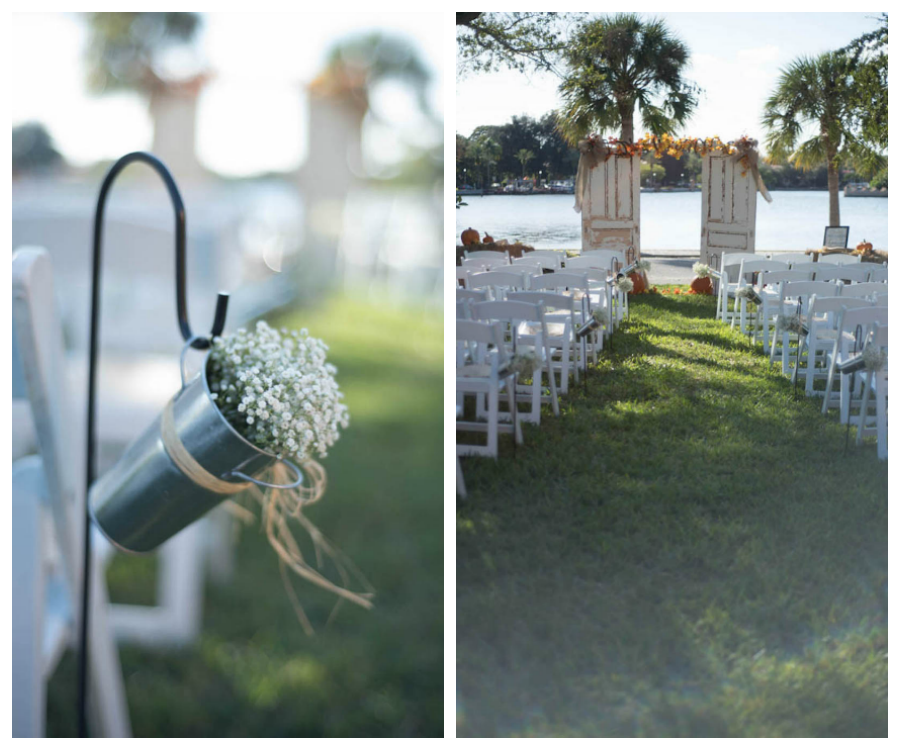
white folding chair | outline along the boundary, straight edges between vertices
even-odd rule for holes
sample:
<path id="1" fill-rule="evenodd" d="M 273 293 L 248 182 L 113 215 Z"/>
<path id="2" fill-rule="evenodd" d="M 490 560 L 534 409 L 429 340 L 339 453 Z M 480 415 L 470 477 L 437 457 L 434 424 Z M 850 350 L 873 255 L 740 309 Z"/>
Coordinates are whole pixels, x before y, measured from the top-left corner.
<path id="1" fill-rule="evenodd" d="M 754 344 L 761 336 L 762 340 L 764 353 L 769 353 L 770 347 L 770 336 L 773 332 L 777 315 L 781 315 L 785 312 L 779 305 L 782 284 L 793 282 L 810 281 L 811 272 L 785 270 L 787 271 L 761 271 L 758 275 L 757 292 L 761 300 L 757 317 L 757 324 L 754 328 L 753 335 Z"/>
<path id="2" fill-rule="evenodd" d="M 464 499 L 467 495 L 466 488 L 463 474 L 459 456 L 457 454 L 456 461 L 456 490 L 458 495 Z"/>
<path id="3" fill-rule="evenodd" d="M 532 289 L 537 290 L 543 289 L 570 296 L 576 301 L 575 316 L 575 325 L 579 326 L 588 320 L 592 313 L 591 302 L 591 283 L 586 272 L 577 272 L 568 270 L 532 279 Z M 589 351 L 589 342 L 585 340 L 582 346 L 573 348 L 573 356 L 577 362 L 576 371 L 576 383 L 578 370 L 586 370 Z"/>
<path id="4" fill-rule="evenodd" d="M 456 320 L 457 358 L 456 390 L 458 395 L 470 394 L 486 401 L 486 421 L 465 420 L 464 405 L 458 397 L 457 412 L 457 432 L 486 432 L 486 445 L 457 442 L 457 455 L 484 455 L 497 458 L 500 432 L 513 432 L 516 445 L 523 442 L 520 422 L 516 417 L 515 385 L 517 376 L 510 368 L 510 356 L 504 342 L 501 324 Z M 509 423 L 501 423 L 499 406 L 501 392 L 506 394 L 511 417 Z"/>
<path id="5" fill-rule="evenodd" d="M 735 292 L 735 298 L 739 296 L 740 290 L 747 286 L 751 287 L 760 300 L 760 306 L 766 293 L 761 285 L 753 283 L 752 277 L 759 274 L 780 271 L 787 271 L 787 264 L 763 258 L 742 259 L 738 273 L 738 288 Z M 747 297 L 740 297 L 740 302 L 736 303 L 739 310 L 739 316 L 732 316 L 731 326 L 733 328 L 739 319 L 741 333 L 747 334 Z M 764 352 L 768 354 L 768 328 L 764 339 Z M 754 326 L 753 336 L 755 342 L 757 332 Z"/>
<path id="6" fill-rule="evenodd" d="M 877 294 L 879 295 L 887 292 L 887 287 L 885 282 L 861 282 L 860 283 L 842 284 L 841 289 L 840 296 L 848 298 L 870 297 Z"/>
<path id="7" fill-rule="evenodd" d="M 509 265 L 510 261 L 510 256 L 508 251 L 494 250 L 486 250 L 472 251 L 464 250 L 464 259 L 477 259 L 488 260 L 493 265 Z"/>
<path id="8" fill-rule="evenodd" d="M 786 263 L 790 266 L 796 263 L 813 262 L 813 257 L 803 252 L 771 252 L 762 254 L 755 257 L 764 257 L 768 259 Z"/>
<path id="9" fill-rule="evenodd" d="M 799 331 L 791 331 L 785 325 L 785 321 L 796 315 L 802 322 L 807 314 L 809 302 L 812 296 L 836 296 L 839 292 L 839 283 L 782 279 L 779 288 L 779 298 L 773 303 L 768 302 L 768 294 L 764 299 L 764 306 L 768 305 L 769 313 L 773 312 L 778 319 L 775 325 L 771 345 L 769 349 L 770 365 L 774 363 L 775 357 L 780 355 L 782 360 L 782 374 L 788 375 L 791 350 L 791 339 L 795 338 L 800 348 L 802 335 Z M 778 278 L 795 272 L 788 271 L 769 274 L 761 274 L 761 279 Z M 801 271 L 796 273 L 805 274 Z"/>
<path id="10" fill-rule="evenodd" d="M 861 307 L 852 309 L 842 309 L 837 327 L 838 331 L 829 360 L 829 366 L 823 403 L 822 413 L 826 415 L 830 408 L 839 407 L 841 424 L 846 424 L 849 417 L 852 399 L 850 388 L 851 375 L 839 372 L 841 365 L 854 355 L 860 352 L 867 335 L 875 322 L 884 327 L 888 324 L 888 309 L 884 307 Z M 839 376 L 839 399 L 836 405 L 831 394 L 835 378 Z"/>
<path id="11" fill-rule="evenodd" d="M 565 252 L 550 250 L 535 250 L 522 253 L 522 258 L 528 258 L 534 260 L 539 259 L 545 269 L 558 270 L 562 268 L 566 263 L 567 257 Z"/>
<path id="12" fill-rule="evenodd" d="M 507 270 L 476 273 L 470 273 L 468 278 L 467 287 L 471 289 L 489 289 L 493 299 L 500 300 L 504 298 L 507 291 L 522 291 L 530 288 L 529 281 L 532 275 L 528 268 L 516 268 L 510 265 Z"/>
<path id="13" fill-rule="evenodd" d="M 823 266 L 823 264 L 819 264 L 820 268 L 816 270 L 815 276 L 816 280 L 826 281 L 835 280 L 840 280 L 846 283 L 856 283 L 867 282 L 869 277 L 869 270 L 861 265 L 844 265 L 840 266 L 834 265 Z"/>
<path id="14" fill-rule="evenodd" d="M 628 294 L 614 287 L 614 281 L 617 270 L 622 267 L 620 260 L 623 254 L 617 251 L 608 251 L 594 250 L 569 260 L 566 267 L 566 271 L 586 272 L 592 284 L 592 303 L 601 302 L 600 292 L 602 292 L 602 303 L 609 313 L 612 329 L 627 316 L 628 304 Z"/>
<path id="15" fill-rule="evenodd" d="M 856 443 L 860 446 L 864 437 L 875 433 L 877 441 L 877 455 L 879 459 L 886 460 L 888 456 L 887 409 L 887 365 L 877 370 L 866 369 L 861 375 L 860 379 L 863 390 L 862 402 L 858 418 Z M 888 347 L 888 326 L 874 323 L 866 345 L 872 347 L 886 355 Z M 875 404 L 875 424 L 872 428 L 868 412 L 870 396 L 874 396 Z"/>
<path id="16" fill-rule="evenodd" d="M 805 378 L 805 394 L 810 397 L 824 394 L 824 388 L 820 391 L 815 389 L 815 380 L 826 378 L 828 371 L 828 356 L 833 349 L 837 334 L 837 323 L 843 310 L 858 307 L 873 307 L 873 303 L 868 298 L 845 298 L 838 296 L 820 296 L 815 294 L 810 297 L 802 334 L 798 359 L 801 363 L 792 373 L 792 382 L 796 382 L 802 374 Z M 803 363 L 804 352 L 806 354 L 805 365 Z"/>
<path id="17" fill-rule="evenodd" d="M 509 292 L 508 300 L 539 303 L 544 307 L 547 324 L 547 334 L 545 340 L 549 348 L 548 365 L 552 373 L 559 373 L 560 379 L 559 392 L 564 395 L 568 393 L 570 369 L 574 374 L 575 382 L 578 383 L 578 354 L 574 334 L 576 326 L 576 312 L 580 309 L 580 305 L 573 297 L 546 290 L 522 292 Z"/>
<path id="18" fill-rule="evenodd" d="M 507 346 L 515 358 L 529 352 L 534 354 L 534 362 L 530 374 L 533 380 L 530 385 L 516 380 L 516 400 L 530 402 L 531 412 L 516 411 L 521 421 L 540 424 L 541 403 L 549 403 L 555 416 L 559 416 L 559 405 L 555 379 L 552 369 L 548 327 L 543 306 L 540 302 L 536 303 L 520 300 L 480 302 L 472 306 L 472 318 L 485 322 L 500 322 L 504 327 Z M 545 370 L 548 374 L 549 393 L 544 397 L 542 375 Z"/>
<path id="19" fill-rule="evenodd" d="M 872 266 L 868 280 L 870 282 L 888 282 L 888 269 L 886 265 L 871 264 L 864 264 Z"/>
<path id="20" fill-rule="evenodd" d="M 583 270 L 589 268 L 608 270 L 610 276 L 614 277 L 618 271 L 625 267 L 627 261 L 625 251 L 617 249 L 597 248 L 597 249 L 585 249 L 582 255 L 568 260 L 566 266 L 567 270 Z M 610 299 L 611 311 L 617 324 L 628 315 L 628 294 L 617 289 L 612 289 Z"/>
<path id="21" fill-rule="evenodd" d="M 725 253 L 718 262 L 718 267 L 714 269 L 719 272 L 720 277 L 718 281 L 716 318 L 726 323 L 732 322 L 737 312 L 738 304 L 735 300 L 735 308 L 733 314 L 728 308 L 729 301 L 735 298 L 735 293 L 741 285 L 739 275 L 741 262 L 746 259 L 752 260 L 761 257 L 754 253 Z"/>
<path id="22" fill-rule="evenodd" d="M 852 265 L 861 263 L 861 256 L 857 256 L 849 254 L 839 253 L 831 253 L 829 254 L 823 254 L 819 256 L 819 262 L 827 262 L 828 264 L 843 265 Z"/>

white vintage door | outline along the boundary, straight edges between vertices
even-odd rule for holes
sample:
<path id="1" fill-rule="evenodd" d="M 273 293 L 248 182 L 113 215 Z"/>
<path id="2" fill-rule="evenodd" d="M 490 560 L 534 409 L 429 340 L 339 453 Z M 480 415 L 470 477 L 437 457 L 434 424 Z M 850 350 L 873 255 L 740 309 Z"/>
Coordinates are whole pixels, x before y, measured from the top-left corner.
<path id="1" fill-rule="evenodd" d="M 630 246 L 635 249 L 635 258 L 640 258 L 640 158 L 636 156 L 614 156 L 592 169 L 582 209 L 582 251 L 602 248 L 626 251 Z"/>
<path id="2" fill-rule="evenodd" d="M 715 153 L 704 156 L 702 162 L 702 197 L 701 262 L 708 263 L 713 255 L 720 259 L 724 253 L 742 252 L 755 253 L 755 232 L 757 189 L 752 171 L 744 168 L 730 156 Z"/>

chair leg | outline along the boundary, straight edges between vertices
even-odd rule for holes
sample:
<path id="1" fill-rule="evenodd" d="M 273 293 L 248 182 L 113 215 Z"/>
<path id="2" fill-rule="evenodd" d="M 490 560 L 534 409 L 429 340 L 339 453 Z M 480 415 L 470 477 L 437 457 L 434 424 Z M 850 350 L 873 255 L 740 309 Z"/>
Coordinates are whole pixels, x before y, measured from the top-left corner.
<path id="1" fill-rule="evenodd" d="M 862 444 L 867 421 L 869 404 L 869 397 L 871 389 L 874 384 L 871 379 L 873 374 L 867 371 L 863 375 L 862 379 L 864 380 L 863 391 L 856 438 L 856 445 L 859 446 Z"/>
<path id="2" fill-rule="evenodd" d="M 492 386 L 488 394 L 488 414 L 487 441 L 488 455 L 498 458 L 498 441 L 499 425 L 499 392 L 496 386 Z"/>
<path id="3" fill-rule="evenodd" d="M 464 478 L 459 458 L 457 455 L 456 464 L 456 490 L 458 495 L 463 498 L 467 497 L 467 495 Z"/>
<path id="4" fill-rule="evenodd" d="M 886 460 L 888 456 L 888 444 L 887 415 L 886 411 L 887 405 L 887 376 L 886 372 L 882 371 L 873 374 L 875 389 L 876 413 L 877 455 L 880 460 Z"/>

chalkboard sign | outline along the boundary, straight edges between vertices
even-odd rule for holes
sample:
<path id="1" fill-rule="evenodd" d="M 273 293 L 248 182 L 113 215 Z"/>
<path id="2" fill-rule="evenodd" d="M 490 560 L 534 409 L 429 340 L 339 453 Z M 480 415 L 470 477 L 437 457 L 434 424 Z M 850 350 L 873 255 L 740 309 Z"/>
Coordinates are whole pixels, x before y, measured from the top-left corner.
<path id="1" fill-rule="evenodd" d="M 825 228 L 825 233 L 823 243 L 823 247 L 836 248 L 847 248 L 847 244 L 849 235 L 849 226 L 830 226 Z"/>

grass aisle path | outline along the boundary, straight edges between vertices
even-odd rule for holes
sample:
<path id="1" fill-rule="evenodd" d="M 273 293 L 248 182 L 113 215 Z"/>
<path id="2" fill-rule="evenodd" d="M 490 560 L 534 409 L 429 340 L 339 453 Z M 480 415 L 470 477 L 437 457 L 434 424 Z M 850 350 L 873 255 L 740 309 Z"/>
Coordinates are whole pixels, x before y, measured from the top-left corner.
<path id="1" fill-rule="evenodd" d="M 589 381 L 589 392 L 569 393 L 559 418 L 547 417 L 539 429 L 526 429 L 525 444 L 514 459 L 509 438 L 501 442 L 501 458 L 464 460 L 469 497 L 457 503 L 457 671 L 459 736 L 887 736 L 887 465 L 876 460 L 874 445 L 844 451 L 844 431 L 834 416 L 822 417 L 818 400 L 804 398 L 741 337 L 715 321 L 713 300 L 701 297 L 644 296 L 632 300 L 630 316 Z"/>

